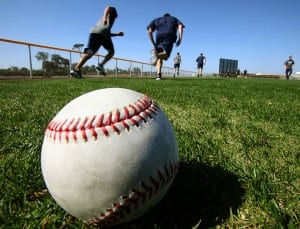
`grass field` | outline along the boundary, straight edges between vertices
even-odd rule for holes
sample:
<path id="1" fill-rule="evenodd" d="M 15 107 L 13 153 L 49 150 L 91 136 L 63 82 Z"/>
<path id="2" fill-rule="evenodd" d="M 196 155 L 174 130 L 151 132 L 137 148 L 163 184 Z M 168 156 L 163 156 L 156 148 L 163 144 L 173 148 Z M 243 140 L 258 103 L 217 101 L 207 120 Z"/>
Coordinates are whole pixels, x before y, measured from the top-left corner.
<path id="1" fill-rule="evenodd" d="M 156 100 L 173 124 L 178 143 L 181 163 L 179 172 L 170 190 L 160 204 L 140 219 L 117 228 L 269 228 L 300 228 L 300 81 L 293 81 L 266 79 L 223 79 L 219 78 L 201 79 L 169 79 L 161 81 L 150 79 L 105 79 L 66 80 L 34 80 L 0 81 L 0 228 L 87 228 L 85 224 L 69 215 L 56 204 L 47 191 L 42 177 L 40 165 L 40 153 L 44 132 L 48 123 L 63 106 L 72 99 L 88 91 L 109 87 L 124 87 L 145 93 Z"/>

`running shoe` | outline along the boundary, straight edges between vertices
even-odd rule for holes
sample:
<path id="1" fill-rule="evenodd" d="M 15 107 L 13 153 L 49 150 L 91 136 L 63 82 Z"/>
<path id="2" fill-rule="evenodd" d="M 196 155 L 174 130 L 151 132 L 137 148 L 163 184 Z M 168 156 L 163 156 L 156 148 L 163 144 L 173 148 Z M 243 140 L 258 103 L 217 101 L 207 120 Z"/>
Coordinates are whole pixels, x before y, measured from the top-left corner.
<path id="1" fill-rule="evenodd" d="M 160 72 L 159 74 L 157 74 L 156 80 L 162 80 L 162 77 Z"/>
<path id="2" fill-rule="evenodd" d="M 152 49 L 151 52 L 151 63 L 154 67 L 156 64 L 158 59 L 157 55 L 157 51 L 154 49 Z"/>
<path id="3" fill-rule="evenodd" d="M 76 78 L 79 79 L 84 79 L 81 73 L 82 72 L 74 69 L 73 70 L 72 69 L 70 73 L 71 75 L 71 76 Z"/>
<path id="4" fill-rule="evenodd" d="M 105 76 L 106 74 L 105 70 L 102 64 L 99 64 L 96 68 L 96 69 L 100 74 Z"/>

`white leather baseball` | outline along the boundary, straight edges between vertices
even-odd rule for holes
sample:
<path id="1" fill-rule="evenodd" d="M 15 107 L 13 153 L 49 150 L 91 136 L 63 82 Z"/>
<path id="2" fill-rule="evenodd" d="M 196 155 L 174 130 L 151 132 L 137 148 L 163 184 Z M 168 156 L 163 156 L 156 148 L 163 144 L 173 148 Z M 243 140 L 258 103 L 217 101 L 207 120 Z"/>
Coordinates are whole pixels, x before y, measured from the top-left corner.
<path id="1" fill-rule="evenodd" d="M 156 103 L 148 96 L 128 89 L 114 88 L 108 88 L 90 92 L 76 98 L 63 107 L 48 125 L 46 130 L 42 147 L 41 158 L 42 173 L 48 190 L 57 203 L 70 214 L 83 220 L 90 224 L 117 224 L 129 221 L 140 216 L 159 202 L 166 193 L 173 181 L 178 170 L 179 161 L 177 145 L 173 129 L 168 119 Z"/>

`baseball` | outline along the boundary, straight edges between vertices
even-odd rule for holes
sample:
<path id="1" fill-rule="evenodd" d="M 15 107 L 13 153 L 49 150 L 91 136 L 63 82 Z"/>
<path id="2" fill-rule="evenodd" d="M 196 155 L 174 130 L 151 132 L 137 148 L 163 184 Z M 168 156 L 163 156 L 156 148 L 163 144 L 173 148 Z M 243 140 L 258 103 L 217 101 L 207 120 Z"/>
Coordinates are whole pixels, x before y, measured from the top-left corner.
<path id="1" fill-rule="evenodd" d="M 113 225 L 130 221 L 142 215 L 158 203 L 170 188 L 178 170 L 179 161 L 177 143 L 171 123 L 155 101 L 146 95 L 132 90 L 119 88 L 107 88 L 89 92 L 78 97 L 66 104 L 50 122 L 46 128 L 41 153 L 41 165 L 43 177 L 50 194 L 61 207 L 70 214 L 83 220 L 88 224 L 103 225 Z"/>

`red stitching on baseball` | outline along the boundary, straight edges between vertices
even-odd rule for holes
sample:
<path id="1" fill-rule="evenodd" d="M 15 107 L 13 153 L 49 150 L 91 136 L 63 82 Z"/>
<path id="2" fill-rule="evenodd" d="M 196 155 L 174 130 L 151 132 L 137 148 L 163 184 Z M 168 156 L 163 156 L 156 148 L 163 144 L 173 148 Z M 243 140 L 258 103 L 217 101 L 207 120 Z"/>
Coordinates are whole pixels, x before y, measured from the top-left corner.
<path id="1" fill-rule="evenodd" d="M 155 193 L 162 189 L 166 185 L 175 177 L 178 171 L 179 167 L 179 162 L 172 163 L 166 164 L 163 171 L 158 169 L 157 172 L 158 177 L 156 179 L 151 176 L 149 178 L 149 183 L 141 182 L 139 187 L 132 188 L 132 190 L 128 196 L 120 196 L 120 202 L 112 204 L 112 208 L 108 208 L 104 213 L 100 213 L 99 216 L 93 219 L 86 221 L 87 224 L 92 225 L 99 226 L 103 226 L 111 224 L 116 223 L 122 219 L 128 214 L 137 209 L 141 206 L 145 204 L 147 200 L 149 200 L 153 197 L 153 189 L 155 189 Z"/>
<path id="2" fill-rule="evenodd" d="M 77 118 L 61 120 L 53 120 L 48 124 L 45 135 L 49 138 L 60 141 L 65 140 L 67 143 L 71 140 L 78 141 L 76 140 L 80 138 L 85 141 L 89 141 L 89 135 L 91 135 L 96 141 L 101 134 L 107 137 L 112 133 L 120 134 L 125 128 L 128 132 L 132 126 L 140 127 L 141 122 L 146 123 L 148 119 L 152 119 L 154 115 L 156 115 L 159 108 L 155 102 L 150 98 L 145 95 L 143 97 L 133 104 L 129 104 L 129 105 L 123 108 L 112 111 L 107 114 L 103 114 L 95 115 L 91 117 Z"/>

